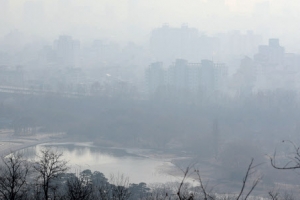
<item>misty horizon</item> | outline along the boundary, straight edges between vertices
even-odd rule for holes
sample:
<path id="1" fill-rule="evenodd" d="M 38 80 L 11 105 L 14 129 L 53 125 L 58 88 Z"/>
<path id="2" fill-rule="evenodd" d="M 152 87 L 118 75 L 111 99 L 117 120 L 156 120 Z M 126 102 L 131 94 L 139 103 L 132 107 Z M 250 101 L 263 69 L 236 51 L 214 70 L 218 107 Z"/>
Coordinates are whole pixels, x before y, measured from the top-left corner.
<path id="1" fill-rule="evenodd" d="M 70 35 L 84 42 L 99 38 L 105 38 L 120 42 L 131 41 L 142 44 L 146 43 L 150 35 L 152 29 L 157 28 L 166 23 L 173 27 L 179 27 L 183 24 L 187 24 L 191 27 L 197 28 L 199 31 L 208 35 L 215 35 L 222 32 L 226 32 L 234 30 L 240 30 L 244 32 L 248 30 L 252 30 L 256 33 L 264 36 L 264 42 L 269 38 L 280 38 L 287 47 L 294 51 L 300 51 L 297 47 L 293 45 L 293 42 L 298 40 L 296 26 L 299 19 L 297 12 L 298 7 L 294 5 L 292 1 L 269 1 L 265 0 L 247 1 L 242 2 L 231 0 L 191 1 L 187 2 L 178 0 L 170 2 L 168 1 L 138 1 L 134 0 L 120 1 L 99 1 L 91 0 L 82 2 L 78 1 L 45 1 L 39 0 L 23 1 L 17 1 L 1 0 L 0 36 L 4 36 L 13 30 L 18 30 L 30 36 L 35 36 L 43 38 L 47 40 L 53 40 L 59 35 Z"/>
<path id="2" fill-rule="evenodd" d="M 299 42 L 300 3 L 295 0 L 77 0 L 0 0 L 0 199 L 7 195 L 17 195 L 19 200 L 56 199 L 158 200 L 162 199 L 179 200 L 208 200 L 260 198 L 260 199 L 293 200 L 300 194 L 298 177 L 294 175 L 300 168 L 300 49 Z"/>

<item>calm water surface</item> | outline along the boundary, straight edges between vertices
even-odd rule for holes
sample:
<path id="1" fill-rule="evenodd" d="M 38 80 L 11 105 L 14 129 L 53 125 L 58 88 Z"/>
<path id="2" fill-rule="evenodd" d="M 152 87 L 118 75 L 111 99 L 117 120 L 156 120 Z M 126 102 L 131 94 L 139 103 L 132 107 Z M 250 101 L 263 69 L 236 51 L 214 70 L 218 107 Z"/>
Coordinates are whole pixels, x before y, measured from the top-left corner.
<path id="1" fill-rule="evenodd" d="M 68 161 L 69 166 L 71 167 L 70 172 L 77 172 L 86 169 L 90 169 L 93 171 L 101 171 L 109 180 L 110 174 L 123 174 L 128 177 L 131 183 L 135 183 L 144 182 L 148 183 L 178 181 L 179 177 L 170 176 L 168 172 L 176 167 L 170 162 L 170 159 L 164 158 L 154 158 L 150 155 L 158 154 L 154 150 L 136 149 L 126 149 L 106 148 L 96 147 L 91 144 L 93 143 L 49 143 L 47 144 L 43 144 L 21 150 L 22 153 L 29 159 L 36 160 L 36 155 L 42 148 L 49 147 L 63 153 L 63 158 Z"/>

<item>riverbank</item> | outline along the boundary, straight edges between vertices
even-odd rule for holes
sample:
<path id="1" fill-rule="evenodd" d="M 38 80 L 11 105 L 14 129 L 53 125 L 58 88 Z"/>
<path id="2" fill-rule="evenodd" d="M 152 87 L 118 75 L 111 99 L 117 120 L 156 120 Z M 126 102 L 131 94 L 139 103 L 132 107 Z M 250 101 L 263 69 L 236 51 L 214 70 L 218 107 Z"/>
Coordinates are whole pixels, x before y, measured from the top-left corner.
<path id="1" fill-rule="evenodd" d="M 32 135 L 14 135 L 12 130 L 6 130 L 0 132 L 0 156 L 4 156 L 9 154 L 9 153 L 17 151 L 26 148 L 40 144 L 50 142 L 57 141 L 65 137 L 65 133 L 40 133 Z"/>

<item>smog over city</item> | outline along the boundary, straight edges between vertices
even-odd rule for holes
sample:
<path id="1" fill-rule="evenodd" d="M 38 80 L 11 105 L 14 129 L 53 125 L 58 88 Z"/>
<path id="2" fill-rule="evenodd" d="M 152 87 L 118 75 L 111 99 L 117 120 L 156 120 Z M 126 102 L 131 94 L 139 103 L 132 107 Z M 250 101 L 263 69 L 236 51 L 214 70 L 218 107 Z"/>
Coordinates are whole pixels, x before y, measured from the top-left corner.
<path id="1" fill-rule="evenodd" d="M 300 199 L 300 27 L 300 2 L 292 0 L 76 0 L 0 0 L 0 200 L 202 200 L 229 200 L 233 199 L 288 200 Z"/>

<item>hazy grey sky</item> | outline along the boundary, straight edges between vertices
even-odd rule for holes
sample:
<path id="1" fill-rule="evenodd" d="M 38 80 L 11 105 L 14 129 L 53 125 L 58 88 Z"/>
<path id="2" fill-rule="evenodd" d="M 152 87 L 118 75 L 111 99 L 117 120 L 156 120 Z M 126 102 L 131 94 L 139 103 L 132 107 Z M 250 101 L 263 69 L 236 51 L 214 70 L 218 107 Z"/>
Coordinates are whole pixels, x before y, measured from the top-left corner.
<path id="1" fill-rule="evenodd" d="M 296 0 L 219 0 L 0 0 L 0 35 L 4 35 L 15 28 L 26 33 L 38 35 L 51 38 L 61 34 L 71 34 L 82 39 L 86 39 L 105 36 L 109 38 L 114 38 L 118 40 L 141 40 L 148 37 L 150 29 L 161 26 L 164 23 L 168 23 L 172 26 L 179 26 L 183 23 L 188 23 L 190 27 L 195 27 L 202 31 L 209 33 L 220 32 L 236 29 L 243 30 L 252 29 L 256 31 L 272 37 L 281 37 L 292 38 L 298 36 L 299 32 L 298 28 L 299 20 L 300 2 Z"/>

